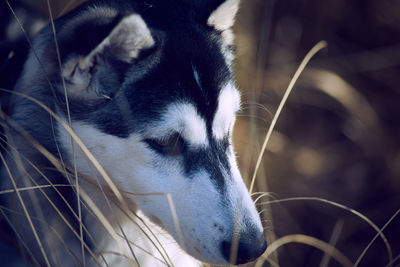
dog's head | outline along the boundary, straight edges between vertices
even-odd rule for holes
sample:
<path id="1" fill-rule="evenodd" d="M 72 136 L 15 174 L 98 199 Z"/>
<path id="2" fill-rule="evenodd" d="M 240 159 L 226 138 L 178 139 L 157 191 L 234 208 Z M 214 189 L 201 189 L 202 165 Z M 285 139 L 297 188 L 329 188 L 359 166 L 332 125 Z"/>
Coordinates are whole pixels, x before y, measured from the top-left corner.
<path id="1" fill-rule="evenodd" d="M 266 245 L 259 216 L 239 173 L 231 140 L 236 114 L 240 107 L 240 95 L 234 84 L 232 69 L 230 65 L 233 57 L 231 28 L 238 5 L 238 0 L 215 1 L 172 1 L 149 1 L 145 4 L 127 4 L 123 7 L 113 4 L 95 6 L 89 5 L 59 21 L 56 25 L 62 61 L 62 74 L 66 84 L 72 121 L 72 127 L 120 188 L 137 194 L 127 195 L 148 217 L 168 231 L 188 253 L 203 261 L 216 264 L 229 264 L 233 239 L 238 241 L 236 263 L 248 262 L 258 257 L 265 249 Z M 60 95 L 59 112 L 66 114 L 63 98 L 64 89 L 60 80 L 56 86 Z M 77 159 L 78 167 L 81 172 L 88 170 L 87 161 Z M 66 150 L 70 149 L 69 137 L 60 132 Z M 173 208 L 167 198 L 172 199 Z M 158 196 L 150 193 L 163 193 Z"/>

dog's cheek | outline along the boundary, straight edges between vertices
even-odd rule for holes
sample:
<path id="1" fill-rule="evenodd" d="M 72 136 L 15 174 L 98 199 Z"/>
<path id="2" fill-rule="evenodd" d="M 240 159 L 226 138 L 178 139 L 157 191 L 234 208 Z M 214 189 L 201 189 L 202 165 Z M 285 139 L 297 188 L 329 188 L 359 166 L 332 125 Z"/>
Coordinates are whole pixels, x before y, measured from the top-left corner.
<path id="1" fill-rule="evenodd" d="M 130 187 L 141 193 L 133 197 L 134 201 L 144 213 L 148 217 L 154 222 L 160 226 L 169 230 L 172 220 L 172 209 L 176 208 L 178 201 L 176 200 L 177 190 L 183 186 L 179 183 L 183 178 L 178 165 L 171 162 L 151 151 L 147 151 L 147 164 L 143 166 L 132 166 L 132 170 L 134 173 L 130 182 Z"/>

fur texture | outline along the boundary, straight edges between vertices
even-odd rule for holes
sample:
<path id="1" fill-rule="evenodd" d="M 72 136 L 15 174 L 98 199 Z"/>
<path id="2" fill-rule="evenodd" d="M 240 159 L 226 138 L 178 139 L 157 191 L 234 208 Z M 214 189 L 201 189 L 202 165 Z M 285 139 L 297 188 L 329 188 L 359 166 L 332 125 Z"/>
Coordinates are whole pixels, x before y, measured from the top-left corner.
<path id="1" fill-rule="evenodd" d="M 37 265 L 58 265 L 73 266 L 85 263 L 107 265 L 111 255 L 122 253 L 133 259 L 118 259 L 131 264 L 136 254 L 147 255 L 139 246 L 143 240 L 131 244 L 121 237 L 128 231 L 130 241 L 139 236 L 131 232 L 134 223 L 143 223 L 133 215 L 138 209 L 148 218 L 171 236 L 184 251 L 198 260 L 214 264 L 243 263 L 256 259 L 265 249 L 266 245 L 259 216 L 244 184 L 237 166 L 231 140 L 235 116 L 240 107 L 240 96 L 236 88 L 230 63 L 233 56 L 230 47 L 232 40 L 227 41 L 239 1 L 188 0 L 112 1 L 98 0 L 89 2 L 56 21 L 55 26 L 59 51 L 56 50 L 54 36 L 50 27 L 45 28 L 36 38 L 30 54 L 9 105 L 10 117 L 4 125 L 8 146 L 1 174 L 2 190 L 40 186 L 44 188 L 14 192 L 2 197 L 3 224 L 7 227 L 8 233 L 22 249 L 21 259 Z M 151 246 L 155 259 L 162 257 L 155 246 Z M 237 257 L 231 258 L 232 248 Z M 110 255 L 109 249 L 118 252 Z"/>

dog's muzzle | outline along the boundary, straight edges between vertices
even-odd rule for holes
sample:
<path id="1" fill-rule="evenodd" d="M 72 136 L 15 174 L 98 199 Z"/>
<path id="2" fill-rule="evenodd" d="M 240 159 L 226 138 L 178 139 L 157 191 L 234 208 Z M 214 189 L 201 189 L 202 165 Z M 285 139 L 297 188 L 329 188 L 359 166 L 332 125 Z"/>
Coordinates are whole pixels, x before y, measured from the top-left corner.
<path id="1" fill-rule="evenodd" d="M 235 261 L 231 262 L 232 246 L 232 240 L 226 240 L 221 243 L 221 250 L 222 254 L 227 261 L 234 264 L 241 264 L 246 263 L 252 261 L 256 259 L 263 254 L 266 249 L 267 245 L 263 234 L 253 230 L 252 232 L 245 233 L 240 235 L 238 244 L 236 247 L 237 250 L 236 259 L 232 259 Z"/>

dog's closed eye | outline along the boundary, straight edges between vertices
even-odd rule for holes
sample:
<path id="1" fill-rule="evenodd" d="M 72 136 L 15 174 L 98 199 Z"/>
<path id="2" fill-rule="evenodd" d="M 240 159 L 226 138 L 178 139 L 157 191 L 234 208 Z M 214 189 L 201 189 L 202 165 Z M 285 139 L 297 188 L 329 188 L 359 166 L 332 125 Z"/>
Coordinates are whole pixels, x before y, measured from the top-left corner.
<path id="1" fill-rule="evenodd" d="M 181 136 L 177 133 L 176 133 L 172 135 L 171 135 L 164 139 L 154 139 L 150 138 L 144 140 L 150 148 L 154 150 L 160 154 L 166 156 L 176 156 L 181 155 L 185 148 L 185 142 Z"/>

